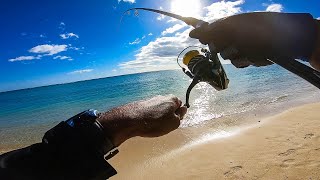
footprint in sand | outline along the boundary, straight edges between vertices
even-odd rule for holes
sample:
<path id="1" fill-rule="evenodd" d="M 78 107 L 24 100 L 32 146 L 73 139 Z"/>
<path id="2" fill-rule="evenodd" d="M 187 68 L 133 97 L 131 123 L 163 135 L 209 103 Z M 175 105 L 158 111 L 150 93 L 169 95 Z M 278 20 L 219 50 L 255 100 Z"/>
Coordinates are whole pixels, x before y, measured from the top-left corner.
<path id="1" fill-rule="evenodd" d="M 311 159 L 309 160 L 304 160 L 296 164 L 295 166 L 301 168 L 299 167 L 304 168 L 308 166 L 309 167 L 317 168 L 317 170 L 320 166 L 320 161 L 315 160 Z"/>
<path id="2" fill-rule="evenodd" d="M 229 171 L 228 171 L 223 174 L 227 177 L 232 175 L 238 171 L 242 169 L 242 166 L 233 166 L 235 167 L 231 167 Z"/>
<path id="3" fill-rule="evenodd" d="M 308 133 L 310 134 L 306 134 L 304 138 L 305 139 L 310 139 L 315 136 L 314 135 L 313 133 Z"/>
<path id="4" fill-rule="evenodd" d="M 285 152 L 277 154 L 280 156 L 287 156 L 295 152 L 297 150 L 293 149 L 289 149 Z"/>
<path id="5" fill-rule="evenodd" d="M 287 160 L 283 160 L 281 165 L 279 166 L 285 168 L 286 168 L 295 163 L 295 159 L 285 159 Z"/>

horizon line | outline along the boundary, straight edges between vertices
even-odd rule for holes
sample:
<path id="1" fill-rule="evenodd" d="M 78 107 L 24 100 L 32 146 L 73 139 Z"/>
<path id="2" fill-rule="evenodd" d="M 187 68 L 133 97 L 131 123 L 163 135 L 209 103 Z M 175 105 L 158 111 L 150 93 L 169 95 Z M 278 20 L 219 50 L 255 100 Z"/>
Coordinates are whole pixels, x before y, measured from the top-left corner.
<path id="1" fill-rule="evenodd" d="M 123 76 L 139 74 L 155 72 L 166 71 L 170 71 L 179 70 L 177 69 L 163 69 L 165 70 L 160 70 L 150 71 L 140 72 L 124 74 L 111 76 L 101 77 L 97 78 L 87 79 L 75 81 L 60 83 L 44 85 L 37 86 L 24 88 L 19 89 L 15 89 L 2 91 L 0 89 L 0 93 L 5 93 L 17 91 L 21 91 L 26 90 L 40 88 L 52 86 L 62 85 L 75 83 L 88 81 L 95 80 L 110 78 L 119 77 Z"/>

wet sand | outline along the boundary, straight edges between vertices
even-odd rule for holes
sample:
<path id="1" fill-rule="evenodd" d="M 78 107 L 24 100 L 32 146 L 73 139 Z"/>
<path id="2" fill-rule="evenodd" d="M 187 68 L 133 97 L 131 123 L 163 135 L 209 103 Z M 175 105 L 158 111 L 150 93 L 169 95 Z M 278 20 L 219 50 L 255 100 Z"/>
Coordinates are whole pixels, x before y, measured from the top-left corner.
<path id="1" fill-rule="evenodd" d="M 256 118 L 250 126 L 218 132 L 214 131 L 215 127 L 210 125 L 200 127 L 182 128 L 175 131 L 166 136 L 154 139 L 134 138 L 124 143 L 120 148 L 120 153 L 109 161 L 118 171 L 118 174 L 111 179 L 320 179 L 320 103 L 317 104 L 310 104 L 291 109 L 272 117 L 264 118 Z"/>

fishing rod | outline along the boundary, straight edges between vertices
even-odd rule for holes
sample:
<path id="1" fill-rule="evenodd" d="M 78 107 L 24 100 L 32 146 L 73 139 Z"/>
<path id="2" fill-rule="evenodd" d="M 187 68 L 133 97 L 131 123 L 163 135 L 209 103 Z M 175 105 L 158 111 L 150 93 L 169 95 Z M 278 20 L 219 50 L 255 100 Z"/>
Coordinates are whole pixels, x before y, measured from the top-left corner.
<path id="1" fill-rule="evenodd" d="M 192 50 L 186 53 L 183 58 L 183 65 L 180 64 L 178 60 L 182 53 L 192 46 L 186 48 L 178 55 L 177 62 L 180 67 L 181 67 L 183 72 L 193 80 L 189 86 L 186 93 L 186 101 L 185 106 L 189 108 L 190 107 L 189 100 L 189 96 L 191 91 L 194 86 L 200 82 L 205 82 L 209 84 L 217 90 L 220 91 L 228 88 L 229 80 L 221 63 L 218 57 L 218 52 L 215 51 L 214 42 L 209 42 L 208 44 L 209 50 L 199 47 L 200 50 Z M 318 88 L 320 89 L 320 72 L 294 59 L 290 58 L 285 58 L 280 58 L 267 59 L 271 62 L 279 65 L 285 69 L 299 76 Z M 184 22 L 188 25 L 192 26 L 196 29 L 204 25 L 210 25 L 208 22 L 191 17 L 185 17 L 172 13 L 154 9 L 146 8 L 132 8 L 127 10 L 124 14 L 129 12 L 133 10 L 142 10 L 154 12 L 160 14 L 174 18 L 180 20 Z"/>
<path id="2" fill-rule="evenodd" d="M 172 13 L 159 10 L 147 8 L 131 8 L 124 12 L 124 14 L 125 14 L 133 10 L 142 10 L 154 12 L 160 14 L 174 18 L 180 20 L 184 22 L 188 25 L 190 25 L 194 27 L 194 28 L 198 28 L 199 27 L 205 23 L 209 24 L 210 23 L 191 17 L 185 17 Z"/>

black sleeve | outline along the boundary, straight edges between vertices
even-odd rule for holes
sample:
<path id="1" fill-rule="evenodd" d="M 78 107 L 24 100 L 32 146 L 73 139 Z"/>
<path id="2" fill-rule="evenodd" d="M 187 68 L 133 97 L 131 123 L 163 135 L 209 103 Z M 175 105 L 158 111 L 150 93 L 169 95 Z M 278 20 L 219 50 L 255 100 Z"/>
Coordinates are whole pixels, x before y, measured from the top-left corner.
<path id="1" fill-rule="evenodd" d="M 87 150 L 82 150 L 77 147 L 63 151 L 58 151 L 47 144 L 45 142 L 34 144 L 28 147 L 12 151 L 1 155 L 0 158 L 0 179 L 7 180 L 14 180 L 18 179 L 31 180 L 45 180 L 63 180 L 68 179 L 86 180 L 90 179 L 103 180 L 115 175 L 117 172 L 103 157 L 99 157 L 94 153 Z"/>

